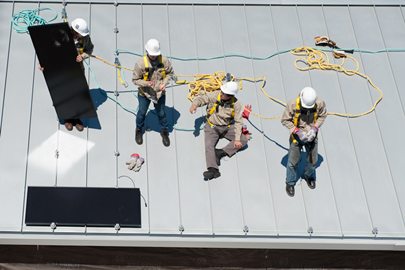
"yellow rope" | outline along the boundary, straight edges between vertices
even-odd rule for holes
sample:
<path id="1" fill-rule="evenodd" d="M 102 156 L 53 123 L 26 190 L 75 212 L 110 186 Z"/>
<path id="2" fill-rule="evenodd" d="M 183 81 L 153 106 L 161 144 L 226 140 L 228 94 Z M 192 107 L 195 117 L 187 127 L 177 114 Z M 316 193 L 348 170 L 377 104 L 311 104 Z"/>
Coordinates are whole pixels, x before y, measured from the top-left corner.
<path id="1" fill-rule="evenodd" d="M 135 70 L 131 69 L 121 66 L 113 64 L 108 62 L 102 58 L 94 55 L 91 55 L 91 57 L 95 58 L 102 61 L 103 62 L 107 64 L 115 67 L 124 69 L 129 71 L 133 71 Z"/>
<path id="2" fill-rule="evenodd" d="M 318 69 L 325 70 L 335 70 L 341 72 L 343 72 L 348 75 L 351 76 L 356 74 L 364 78 L 366 78 L 371 85 L 380 92 L 380 98 L 375 102 L 373 107 L 368 111 L 361 114 L 353 115 L 354 114 L 332 113 L 328 113 L 328 115 L 333 115 L 344 116 L 353 118 L 362 116 L 370 113 L 375 110 L 376 107 L 383 97 L 382 91 L 376 86 L 372 82 L 368 76 L 359 72 L 359 65 L 356 59 L 348 55 L 343 57 L 341 65 L 333 64 L 329 63 L 329 59 L 327 55 L 324 51 L 318 50 L 308 47 L 301 47 L 296 49 L 291 50 L 291 54 L 299 56 L 307 56 L 307 58 L 301 57 L 297 58 L 294 64 L 297 69 L 300 70 Z M 347 70 L 343 68 L 344 63 L 345 63 L 345 57 L 349 58 L 355 62 L 357 66 L 356 70 Z M 308 67 L 300 68 L 297 66 L 297 62 L 301 60 L 305 61 L 308 65 Z"/>
<path id="3" fill-rule="evenodd" d="M 301 47 L 290 51 L 293 55 L 302 56 L 307 56 L 307 58 L 301 57 L 297 58 L 294 64 L 297 69 L 302 71 L 311 69 L 332 70 L 343 72 L 348 75 L 351 76 L 356 74 L 365 78 L 366 78 L 371 85 L 380 92 L 380 98 L 375 103 L 372 109 L 364 113 L 355 115 L 339 113 L 333 113 L 329 112 L 328 115 L 334 115 L 350 117 L 359 117 L 370 113 L 375 110 L 376 107 L 383 97 L 382 91 L 376 86 L 372 82 L 368 76 L 359 72 L 359 65 L 356 59 L 347 55 L 342 57 L 342 63 L 339 65 L 330 63 L 328 55 L 324 51 L 318 50 L 308 47 Z M 178 75 L 173 76 L 177 79 L 179 77 L 193 77 L 195 81 L 180 81 L 176 80 L 176 84 L 188 84 L 190 91 L 187 98 L 192 101 L 196 95 L 205 94 L 214 91 L 219 90 L 225 80 L 226 74 L 222 71 L 218 71 L 213 74 Z M 231 73 L 231 81 L 235 81 L 240 83 L 242 90 L 242 80 L 247 80 L 255 82 L 262 80 L 261 90 L 265 96 L 285 106 L 286 106 L 286 103 L 271 96 L 266 93 L 263 88 L 266 79 L 265 75 L 257 79 L 244 77 L 242 78 L 237 78 Z M 355 62 L 357 66 L 356 70 L 347 70 L 343 68 L 346 57 L 351 59 Z M 134 70 L 110 63 L 98 56 L 90 55 L 93 57 L 100 60 L 109 65 L 131 71 Z M 255 113 L 241 106 L 246 110 L 250 112 L 250 113 L 263 119 L 280 119 L 282 116 L 274 117 L 265 117 Z M 308 67 L 301 68 L 297 66 L 297 61 L 304 61 L 307 63 Z M 119 73 L 119 77 L 122 84 L 124 84 L 120 76 L 120 71 Z"/>

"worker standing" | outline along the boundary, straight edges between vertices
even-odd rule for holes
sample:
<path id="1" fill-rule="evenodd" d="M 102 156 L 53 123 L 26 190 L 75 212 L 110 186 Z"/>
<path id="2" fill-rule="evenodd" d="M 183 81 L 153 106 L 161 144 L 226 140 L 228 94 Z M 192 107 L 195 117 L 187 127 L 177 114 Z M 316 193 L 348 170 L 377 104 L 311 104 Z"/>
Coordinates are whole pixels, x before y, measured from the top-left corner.
<path id="1" fill-rule="evenodd" d="M 211 179 L 216 178 L 221 175 L 218 168 L 220 164 L 220 159 L 225 156 L 229 156 L 230 157 L 247 144 L 247 138 L 242 133 L 242 111 L 240 102 L 235 97 L 238 91 L 238 84 L 235 82 L 228 82 L 220 87 L 221 90 L 208 93 L 208 94 L 199 96 L 194 99 L 191 107 L 190 108 L 190 113 L 195 113 L 197 108 L 202 106 L 207 105 L 207 114 L 206 116 L 207 122 L 205 126 L 205 150 L 207 170 L 203 174 L 204 178 Z M 223 149 L 215 149 L 218 140 L 224 138 L 231 140 Z"/>
<path id="2" fill-rule="evenodd" d="M 94 46 L 90 38 L 88 26 L 85 20 L 80 18 L 77 18 L 71 22 L 70 29 L 74 43 L 78 53 L 75 61 L 80 63 L 84 72 L 83 60 L 88 59 L 94 50 Z M 71 131 L 73 128 L 74 125 L 78 131 L 83 131 L 84 127 L 82 121 L 79 119 L 65 119 L 64 124 L 67 130 Z M 42 72 L 45 69 L 39 63 L 39 68 Z"/>
<path id="3" fill-rule="evenodd" d="M 294 187 L 297 181 L 298 163 L 300 158 L 302 146 L 304 147 L 307 154 L 307 162 L 304 168 L 304 178 L 306 181 L 309 188 L 314 189 L 316 186 L 316 180 L 315 169 L 318 158 L 318 151 L 317 134 L 327 115 L 326 105 L 324 101 L 318 98 L 314 89 L 310 87 L 305 87 L 301 92 L 297 99 L 291 100 L 287 105 L 282 117 L 281 122 L 289 131 L 290 135 L 289 144 L 290 142 L 287 166 L 286 187 L 286 191 L 289 196 L 293 197 L 295 193 Z"/>
<path id="4" fill-rule="evenodd" d="M 141 145 L 143 142 L 142 131 L 144 124 L 146 115 L 150 102 L 153 101 L 159 121 L 163 145 L 167 147 L 170 145 L 170 140 L 168 135 L 166 114 L 165 113 L 165 101 L 166 97 L 165 92 L 166 87 L 173 75 L 173 69 L 169 61 L 166 57 L 161 55 L 160 44 L 156 39 L 151 39 L 146 43 L 145 48 L 147 54 L 137 61 L 134 70 L 132 80 L 134 84 L 139 86 L 139 95 L 138 93 L 139 108 L 136 119 L 136 125 L 135 140 L 137 144 Z"/>

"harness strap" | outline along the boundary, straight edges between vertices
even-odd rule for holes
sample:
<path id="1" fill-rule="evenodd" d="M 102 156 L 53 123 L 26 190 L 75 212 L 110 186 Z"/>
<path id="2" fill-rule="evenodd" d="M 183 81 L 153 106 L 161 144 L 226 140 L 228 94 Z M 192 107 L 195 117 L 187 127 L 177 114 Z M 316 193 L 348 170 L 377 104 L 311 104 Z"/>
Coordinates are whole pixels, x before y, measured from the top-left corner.
<path id="1" fill-rule="evenodd" d="M 147 58 L 147 55 L 144 55 L 143 57 L 145 66 L 145 70 L 144 81 L 148 81 L 146 80 L 148 79 L 150 70 Z M 161 68 L 163 77 L 164 80 L 166 76 L 164 66 L 162 60 L 162 55 L 160 55 L 158 56 L 159 64 L 159 68 Z"/>
<path id="2" fill-rule="evenodd" d="M 143 56 L 145 68 L 144 81 L 148 81 L 147 80 L 149 76 L 149 73 L 153 71 L 154 69 L 155 68 L 150 68 L 148 62 L 147 55 L 145 55 Z M 159 66 L 157 67 L 161 68 L 163 77 L 163 81 L 165 79 L 166 75 L 164 67 L 162 60 L 162 55 L 159 55 L 158 58 L 159 62 Z M 141 95 L 144 95 L 144 93 L 141 88 L 140 86 L 139 88 L 139 92 L 140 90 Z"/>
<path id="3" fill-rule="evenodd" d="M 218 97 L 214 105 L 211 109 L 209 113 L 206 116 L 207 121 L 215 130 L 215 125 L 214 125 L 209 121 L 209 117 L 216 111 L 217 107 L 220 103 L 221 97 L 220 99 L 220 94 L 222 93 L 219 93 Z M 231 104 L 230 106 L 232 113 L 232 120 L 234 117 L 235 113 L 234 109 L 234 105 L 235 97 L 233 96 L 231 100 Z M 226 131 L 226 133 L 230 126 L 230 124 L 229 123 L 228 128 Z M 217 130 L 218 135 L 220 135 Z"/>
<path id="4" fill-rule="evenodd" d="M 298 127 L 299 119 L 301 114 L 300 97 L 298 96 L 296 103 L 296 109 L 294 123 L 295 126 Z M 316 103 L 315 105 L 312 109 L 308 110 L 309 112 L 314 114 L 314 123 L 316 123 L 317 119 L 317 108 Z M 295 138 L 293 133 L 291 133 L 292 139 L 295 144 L 297 143 L 297 140 Z M 317 135 L 316 138 L 314 139 L 317 139 Z"/>
<path id="5" fill-rule="evenodd" d="M 79 53 L 82 54 L 83 54 L 84 51 L 83 46 L 83 40 L 81 37 L 76 44 L 76 48 L 79 49 Z"/>

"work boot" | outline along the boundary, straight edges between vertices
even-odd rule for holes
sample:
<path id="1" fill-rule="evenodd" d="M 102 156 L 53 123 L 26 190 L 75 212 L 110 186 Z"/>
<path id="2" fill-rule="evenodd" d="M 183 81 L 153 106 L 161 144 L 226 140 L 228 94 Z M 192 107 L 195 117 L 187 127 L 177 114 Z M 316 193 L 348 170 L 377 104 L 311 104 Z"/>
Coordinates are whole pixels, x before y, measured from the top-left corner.
<path id="1" fill-rule="evenodd" d="M 68 131 L 72 131 L 73 127 L 73 120 L 71 119 L 67 119 L 64 124 L 66 128 Z"/>
<path id="2" fill-rule="evenodd" d="M 170 146 L 170 140 L 168 136 L 168 132 L 167 129 L 165 129 L 161 131 L 161 133 L 163 145 L 167 147 Z"/>
<path id="3" fill-rule="evenodd" d="M 209 167 L 208 170 L 203 173 L 203 175 L 206 179 L 211 180 L 209 179 L 217 178 L 221 175 L 218 169 L 211 167 Z"/>
<path id="4" fill-rule="evenodd" d="M 225 151 L 222 149 L 215 149 L 216 162 L 219 167 L 220 163 L 220 159 L 225 156 L 227 155 Z"/>
<path id="5" fill-rule="evenodd" d="M 136 128 L 135 140 L 138 145 L 142 145 L 143 141 L 142 134 L 142 128 Z"/>
<path id="6" fill-rule="evenodd" d="M 311 189 L 315 189 L 316 185 L 316 182 L 314 177 L 313 176 L 308 178 L 306 177 L 304 177 L 306 182 L 307 182 L 308 187 Z"/>
<path id="7" fill-rule="evenodd" d="M 288 196 L 293 197 L 294 197 L 295 191 L 294 185 L 289 185 L 291 184 L 286 183 L 286 191 L 288 195 Z"/>
<path id="8" fill-rule="evenodd" d="M 77 130 L 81 132 L 82 130 L 83 132 L 84 127 L 82 121 L 79 119 L 74 119 L 74 123 Z"/>

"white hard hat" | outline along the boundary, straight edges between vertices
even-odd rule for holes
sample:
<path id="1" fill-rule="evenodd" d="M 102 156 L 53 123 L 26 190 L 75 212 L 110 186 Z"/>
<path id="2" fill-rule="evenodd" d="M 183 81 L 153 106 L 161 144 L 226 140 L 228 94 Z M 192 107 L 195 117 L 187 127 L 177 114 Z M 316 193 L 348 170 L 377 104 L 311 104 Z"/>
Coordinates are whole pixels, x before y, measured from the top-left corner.
<path id="1" fill-rule="evenodd" d="M 310 87 L 306 87 L 301 91 L 300 95 L 302 107 L 307 108 L 313 108 L 315 104 L 317 96 L 317 95 L 314 89 Z"/>
<path id="2" fill-rule="evenodd" d="M 160 47 L 160 43 L 155 39 L 150 39 L 145 45 L 145 49 L 148 53 L 149 55 L 153 56 L 157 56 L 161 54 Z"/>
<path id="3" fill-rule="evenodd" d="M 77 18 L 71 22 L 71 27 L 78 33 L 84 37 L 88 35 L 89 33 L 88 26 L 85 20 L 81 19 L 82 18 Z"/>
<path id="4" fill-rule="evenodd" d="M 220 87 L 221 91 L 226 94 L 235 96 L 237 93 L 239 88 L 237 83 L 233 81 L 229 82 L 228 82 Z"/>

